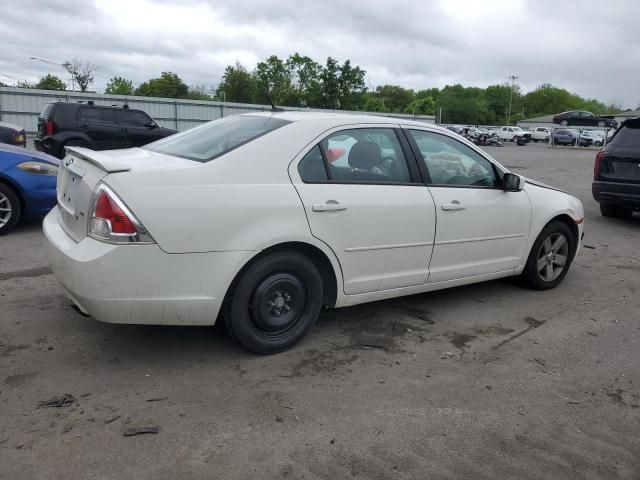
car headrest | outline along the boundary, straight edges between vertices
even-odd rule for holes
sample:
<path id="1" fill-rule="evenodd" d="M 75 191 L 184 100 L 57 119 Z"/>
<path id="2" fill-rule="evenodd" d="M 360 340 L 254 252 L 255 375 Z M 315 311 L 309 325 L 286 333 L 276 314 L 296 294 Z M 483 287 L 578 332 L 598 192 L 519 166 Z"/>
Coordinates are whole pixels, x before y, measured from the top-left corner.
<path id="1" fill-rule="evenodd" d="M 381 149 L 376 143 L 368 141 L 359 141 L 353 145 L 349 153 L 348 160 L 349 167 L 363 169 L 370 169 L 381 164 Z"/>

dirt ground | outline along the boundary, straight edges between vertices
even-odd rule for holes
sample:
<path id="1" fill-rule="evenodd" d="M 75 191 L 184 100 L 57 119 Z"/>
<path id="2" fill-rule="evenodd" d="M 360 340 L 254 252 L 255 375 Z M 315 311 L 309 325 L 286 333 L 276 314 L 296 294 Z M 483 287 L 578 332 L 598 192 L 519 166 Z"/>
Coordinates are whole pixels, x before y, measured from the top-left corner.
<path id="1" fill-rule="evenodd" d="M 490 153 L 514 171 L 565 189 L 583 200 L 586 212 L 585 246 L 563 284 L 552 292 L 529 291 L 510 279 L 325 312 L 309 338 L 289 352 L 269 357 L 255 356 L 238 347 L 220 328 L 125 326 L 99 323 L 72 310 L 49 270 L 41 248 L 42 235 L 38 224 L 27 224 L 0 240 L 0 479 L 266 479 L 270 478 L 589 479 L 640 479 L 640 214 L 626 221 L 602 218 L 589 190 L 595 152 L 531 145 L 489 149 Z M 159 433 L 125 436 L 126 429 L 156 426 Z M 39 405 L 57 396 L 60 407 Z"/>

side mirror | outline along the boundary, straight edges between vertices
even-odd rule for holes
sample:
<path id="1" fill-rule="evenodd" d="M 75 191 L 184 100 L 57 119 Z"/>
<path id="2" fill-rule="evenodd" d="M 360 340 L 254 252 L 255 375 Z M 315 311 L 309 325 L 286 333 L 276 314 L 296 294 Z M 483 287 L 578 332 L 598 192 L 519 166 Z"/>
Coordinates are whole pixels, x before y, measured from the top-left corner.
<path id="1" fill-rule="evenodd" d="M 145 126 L 150 129 L 153 129 L 157 127 L 157 124 L 154 122 L 150 122 L 145 125 Z"/>
<path id="2" fill-rule="evenodd" d="M 506 192 L 517 192 L 522 190 L 524 186 L 524 179 L 520 176 L 515 174 L 509 173 L 505 173 L 503 177 L 503 190 Z"/>

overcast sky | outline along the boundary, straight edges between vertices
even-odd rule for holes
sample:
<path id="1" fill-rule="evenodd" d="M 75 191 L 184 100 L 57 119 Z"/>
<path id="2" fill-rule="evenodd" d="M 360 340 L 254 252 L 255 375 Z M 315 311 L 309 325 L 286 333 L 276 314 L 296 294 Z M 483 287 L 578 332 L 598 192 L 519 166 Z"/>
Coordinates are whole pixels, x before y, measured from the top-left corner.
<path id="1" fill-rule="evenodd" d="M 28 58 L 36 56 L 59 62 L 76 56 L 100 65 L 94 88 L 101 92 L 111 76 L 118 75 L 132 79 L 136 85 L 167 70 L 175 72 L 188 84 L 217 85 L 225 66 L 238 60 L 249 68 L 272 53 L 284 58 L 296 51 L 323 63 L 328 55 L 342 61 L 348 59 L 367 71 L 367 82 L 372 86 L 388 83 L 419 89 L 458 83 L 468 86 L 484 86 L 507 81 L 510 75 L 518 75 L 518 82 L 526 92 L 545 82 L 588 96 L 634 108 L 640 103 L 640 36 L 638 32 L 640 0 L 601 1 L 553 0 L 443 0 L 439 1 L 343 0 L 24 0 L 3 6 L 0 15 L 0 74 L 32 81 L 49 72 L 65 78 L 62 70 Z M 1 81 L 12 84 L 12 79 L 0 76 Z"/>

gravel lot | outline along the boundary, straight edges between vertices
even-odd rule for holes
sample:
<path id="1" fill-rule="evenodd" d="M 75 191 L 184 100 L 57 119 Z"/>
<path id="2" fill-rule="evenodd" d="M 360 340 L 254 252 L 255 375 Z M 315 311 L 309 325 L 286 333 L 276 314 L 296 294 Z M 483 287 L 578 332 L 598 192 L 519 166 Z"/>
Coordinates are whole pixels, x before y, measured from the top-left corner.
<path id="1" fill-rule="evenodd" d="M 253 356 L 234 344 L 220 328 L 122 326 L 102 324 L 73 312 L 50 273 L 41 248 L 42 235 L 38 224 L 24 225 L 0 240 L 0 477 L 10 479 L 122 479 L 127 478 L 180 479 L 314 478 L 589 479 L 640 478 L 640 215 L 628 220 L 603 219 L 589 193 L 594 152 L 533 145 L 489 149 L 491 154 L 514 171 L 561 187 L 581 198 L 586 210 L 585 247 L 562 285 L 551 292 L 529 291 L 510 279 L 325 312 L 309 338 L 292 351 L 269 357 Z M 38 402 L 71 393 L 76 401 L 61 407 L 40 407 Z M 159 427 L 158 434 L 123 436 L 127 428 Z"/>

